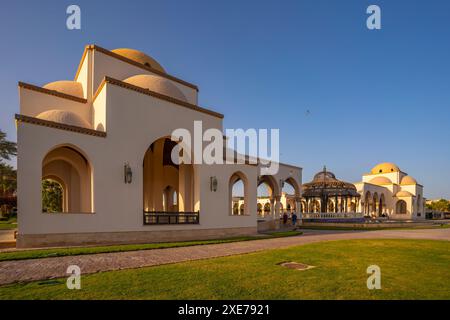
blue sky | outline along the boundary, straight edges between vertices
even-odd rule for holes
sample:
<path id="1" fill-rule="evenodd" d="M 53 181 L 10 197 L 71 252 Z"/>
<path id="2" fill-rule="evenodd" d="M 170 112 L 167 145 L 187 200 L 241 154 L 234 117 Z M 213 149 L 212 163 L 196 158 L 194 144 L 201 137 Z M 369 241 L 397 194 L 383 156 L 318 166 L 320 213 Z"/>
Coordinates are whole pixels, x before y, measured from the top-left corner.
<path id="1" fill-rule="evenodd" d="M 0 128 L 8 133 L 9 138 L 16 139 L 13 115 L 18 112 L 17 80 L 40 85 L 56 80 L 73 78 L 85 45 L 94 43 L 106 48 L 129 47 L 144 51 L 159 61 L 169 73 L 198 85 L 200 89 L 199 101 L 201 105 L 225 114 L 224 125 L 229 128 L 281 128 L 281 160 L 304 167 L 304 182 L 308 181 L 324 164 L 340 178 L 355 183 L 378 162 L 394 162 L 425 186 L 425 196 L 431 198 L 443 197 L 450 198 L 450 40 L 450 2 L 443 0 L 425 1 L 337 0 L 279 1 L 205 1 L 15 1 L 3 2 L 0 12 L 1 57 L 0 82 Z M 82 12 L 82 28 L 79 32 L 66 30 L 66 7 L 71 4 L 79 4 Z M 382 29 L 374 31 L 366 29 L 366 7 L 371 4 L 380 5 L 382 12 Z"/>

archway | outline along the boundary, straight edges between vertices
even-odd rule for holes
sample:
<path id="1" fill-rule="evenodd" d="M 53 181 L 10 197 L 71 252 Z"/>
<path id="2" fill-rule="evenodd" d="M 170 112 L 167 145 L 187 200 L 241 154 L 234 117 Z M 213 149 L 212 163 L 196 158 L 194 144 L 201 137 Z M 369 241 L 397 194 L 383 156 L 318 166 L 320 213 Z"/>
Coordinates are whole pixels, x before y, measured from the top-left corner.
<path id="1" fill-rule="evenodd" d="M 152 143 L 145 153 L 143 164 L 143 204 L 145 212 L 158 212 L 162 213 L 169 212 L 190 212 L 194 211 L 194 169 L 192 164 L 176 164 L 172 159 L 172 150 L 178 144 L 168 138 L 160 138 Z"/>
<path id="2" fill-rule="evenodd" d="M 372 208 L 372 197 L 370 191 L 367 191 L 365 195 L 365 211 L 364 209 L 365 215 L 370 215 Z"/>
<path id="3" fill-rule="evenodd" d="M 82 152 L 74 146 L 65 145 L 57 147 L 47 153 L 42 162 L 42 208 L 43 212 L 55 212 L 88 213 L 93 212 L 92 179 L 92 170 L 89 162 Z M 60 202 L 60 206 L 54 203 Z M 49 205 L 52 201 L 53 205 Z"/>
<path id="4" fill-rule="evenodd" d="M 406 214 L 407 212 L 407 203 L 403 200 L 398 200 L 396 204 L 396 213 L 399 214 Z"/>
<path id="5" fill-rule="evenodd" d="M 378 215 L 381 216 L 385 216 L 386 214 L 386 202 L 385 198 L 384 193 L 381 193 L 380 198 L 379 206 L 379 210 Z"/>
<path id="6" fill-rule="evenodd" d="M 263 207 L 261 203 L 257 203 L 257 210 L 258 216 L 263 216 Z"/>
<path id="7" fill-rule="evenodd" d="M 235 203 L 238 203 L 239 207 L 238 213 L 237 215 L 249 215 L 248 206 L 248 181 L 246 176 L 242 172 L 238 171 L 233 174 L 230 178 L 229 183 L 229 197 L 230 209 L 229 211 L 231 215 L 236 215 L 235 208 Z"/>
<path id="8" fill-rule="evenodd" d="M 266 204 L 265 202 L 264 209 L 264 216 L 269 215 L 270 215 L 271 210 L 271 206 L 269 202 L 267 202 Z"/>

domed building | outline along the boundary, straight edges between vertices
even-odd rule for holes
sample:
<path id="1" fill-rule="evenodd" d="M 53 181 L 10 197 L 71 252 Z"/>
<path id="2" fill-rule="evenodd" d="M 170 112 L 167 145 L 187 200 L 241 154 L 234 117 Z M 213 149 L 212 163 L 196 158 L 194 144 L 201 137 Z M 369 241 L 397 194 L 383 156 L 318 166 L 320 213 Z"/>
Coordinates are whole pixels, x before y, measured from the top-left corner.
<path id="1" fill-rule="evenodd" d="M 423 186 L 417 182 L 418 181 L 400 169 L 395 163 L 385 162 L 374 166 L 369 173 L 363 175 L 361 182 L 355 184 L 357 190 L 361 197 L 361 203 L 360 210 L 365 216 L 374 217 L 383 217 L 391 219 L 408 220 L 425 219 L 425 200 L 423 196 Z"/>
<path id="2" fill-rule="evenodd" d="M 302 212 L 309 213 L 356 213 L 359 205 L 360 195 L 357 191 L 355 185 L 337 179 L 335 175 L 324 167 L 322 171 L 317 173 L 311 182 L 303 184 L 302 189 Z"/>
<path id="3" fill-rule="evenodd" d="M 266 181 L 270 185 L 269 209 L 266 216 L 272 223 L 285 207 L 299 212 L 300 205 L 302 168 L 282 163 L 274 163 L 278 169 L 274 174 L 267 174 L 267 163 L 235 152 L 223 145 L 227 138 L 223 136 L 223 115 L 198 104 L 198 86 L 169 74 L 156 59 L 139 50 L 124 48 L 110 50 L 89 44 L 85 48 L 73 79 L 50 82 L 41 86 L 19 82 L 20 112 L 16 117 L 18 144 L 18 247 L 62 246 L 71 245 L 161 242 L 240 236 L 256 234 L 258 229 L 257 185 Z M 213 140 L 221 143 L 214 153 L 220 157 L 207 164 L 201 158 L 208 144 L 197 146 L 196 138 L 205 139 L 203 133 L 214 133 Z M 285 182 L 291 184 L 294 191 L 287 205 L 281 188 Z M 50 187 L 57 196 L 57 201 L 50 205 L 45 196 Z M 238 193 L 239 207 L 234 207 Z M 188 163 L 179 162 L 188 158 Z"/>

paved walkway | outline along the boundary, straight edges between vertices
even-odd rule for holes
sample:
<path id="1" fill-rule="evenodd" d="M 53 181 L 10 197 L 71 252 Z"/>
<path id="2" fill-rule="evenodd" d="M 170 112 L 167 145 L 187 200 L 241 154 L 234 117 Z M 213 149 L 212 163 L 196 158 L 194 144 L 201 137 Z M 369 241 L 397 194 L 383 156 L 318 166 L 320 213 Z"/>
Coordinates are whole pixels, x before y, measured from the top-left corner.
<path id="1" fill-rule="evenodd" d="M 235 255 L 292 246 L 324 241 L 355 239 L 417 239 L 450 240 L 450 229 L 423 229 L 421 230 L 391 230 L 369 231 L 328 231 L 304 230 L 304 234 L 300 236 L 228 243 L 164 249 L 146 250 L 126 252 L 111 253 L 36 259 L 17 261 L 6 261 L 0 262 L 0 285 L 17 282 L 23 282 L 63 277 L 67 277 L 66 270 L 69 265 L 79 265 L 83 275 L 102 271 L 106 271 L 153 266 L 187 261 Z"/>

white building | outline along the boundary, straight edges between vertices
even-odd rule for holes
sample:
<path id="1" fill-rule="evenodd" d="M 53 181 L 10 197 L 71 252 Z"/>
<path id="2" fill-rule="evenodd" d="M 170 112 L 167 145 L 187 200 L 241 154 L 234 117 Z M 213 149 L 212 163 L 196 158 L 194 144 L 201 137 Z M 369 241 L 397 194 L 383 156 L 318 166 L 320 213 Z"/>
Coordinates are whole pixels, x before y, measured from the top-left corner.
<path id="1" fill-rule="evenodd" d="M 423 186 L 393 163 L 382 163 L 375 166 L 369 173 L 362 176 L 362 182 L 355 183 L 356 188 L 361 195 L 361 200 L 360 211 L 369 216 L 376 217 L 387 217 L 391 219 L 406 220 L 425 219 L 425 200 L 423 196 Z"/>
<path id="2" fill-rule="evenodd" d="M 257 232 L 257 185 L 263 181 L 271 180 L 274 215 L 280 212 L 281 185 L 286 181 L 294 186 L 297 211 L 299 206 L 302 168 L 281 164 L 277 174 L 273 176 L 259 176 L 260 164 L 174 164 L 169 156 L 177 143 L 169 139 L 175 129 L 184 128 L 193 133 L 194 121 L 202 121 L 203 129 L 214 128 L 222 130 L 223 115 L 198 105 L 198 89 L 195 85 L 169 75 L 158 62 L 140 51 L 129 49 L 118 49 L 110 51 L 91 44 L 85 49 L 73 81 L 56 81 L 43 86 L 19 83 L 20 114 L 16 115 L 18 142 L 18 247 L 145 242 L 212 238 L 252 234 Z M 60 186 L 62 194 L 59 212 L 44 212 L 42 205 L 42 183 L 45 179 Z M 232 187 L 238 181 L 244 181 L 244 201 L 243 214 L 232 214 Z"/>

